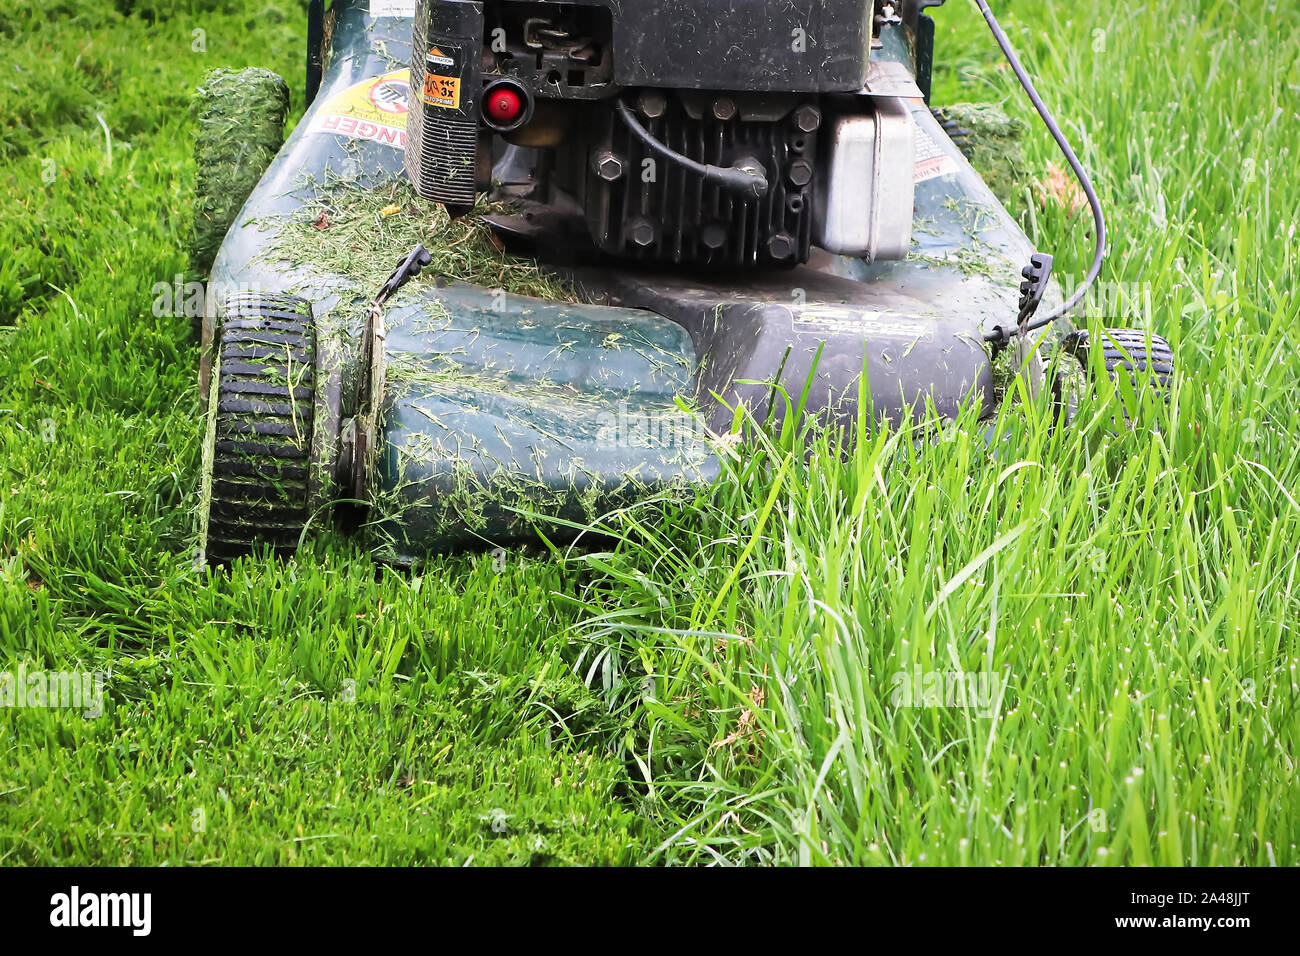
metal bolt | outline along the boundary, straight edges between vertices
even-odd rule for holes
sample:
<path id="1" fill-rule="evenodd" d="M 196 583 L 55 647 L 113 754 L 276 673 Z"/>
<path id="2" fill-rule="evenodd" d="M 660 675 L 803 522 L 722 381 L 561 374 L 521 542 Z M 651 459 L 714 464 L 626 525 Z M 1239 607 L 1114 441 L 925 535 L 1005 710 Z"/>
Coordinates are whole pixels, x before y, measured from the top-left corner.
<path id="1" fill-rule="evenodd" d="M 653 222 L 645 218 L 639 218 L 632 223 L 629 234 L 632 242 L 636 245 L 643 248 L 650 247 L 656 240 L 657 230 Z"/>
<path id="2" fill-rule="evenodd" d="M 640 110 L 647 118 L 656 119 L 664 115 L 667 108 L 667 97 L 662 91 L 654 90 L 646 90 L 641 93 L 638 102 Z"/>
<path id="3" fill-rule="evenodd" d="M 715 118 L 721 121 L 728 121 L 734 118 L 737 113 L 737 106 L 735 102 L 728 97 L 720 97 L 713 102 L 713 114 Z"/>
<path id="4" fill-rule="evenodd" d="M 709 225 L 704 228 L 701 234 L 701 240 L 705 246 L 711 250 L 716 251 L 720 249 L 725 245 L 727 237 L 727 232 L 724 226 L 715 223 Z"/>
<path id="5" fill-rule="evenodd" d="M 788 176 L 792 185 L 798 188 L 802 188 L 808 185 L 812 181 L 813 175 L 813 169 L 811 163 L 805 160 L 798 160 L 790 165 Z"/>
<path id="6" fill-rule="evenodd" d="M 797 129 L 805 133 L 815 132 L 820 127 L 822 120 L 821 112 L 815 107 L 806 105 L 798 108 L 793 115 L 793 120 Z"/>
<path id="7" fill-rule="evenodd" d="M 792 237 L 783 232 L 774 235 L 769 239 L 768 246 L 769 255 L 775 260 L 782 261 L 789 259 L 794 253 L 794 245 Z"/>
<path id="8" fill-rule="evenodd" d="M 592 159 L 592 167 L 597 176 L 604 181 L 612 183 L 621 179 L 624 174 L 624 163 L 616 154 L 606 150 L 595 153 Z"/>

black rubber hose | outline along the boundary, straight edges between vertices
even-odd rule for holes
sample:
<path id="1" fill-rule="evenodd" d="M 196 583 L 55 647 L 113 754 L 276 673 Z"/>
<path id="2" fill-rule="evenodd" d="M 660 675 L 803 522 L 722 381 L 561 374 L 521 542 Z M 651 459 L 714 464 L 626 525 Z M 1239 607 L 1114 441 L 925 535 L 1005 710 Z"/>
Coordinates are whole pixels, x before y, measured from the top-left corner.
<path id="1" fill-rule="evenodd" d="M 975 0 L 1005 57 L 1045 125 L 1052 135 L 1079 183 L 1089 203 L 1094 220 L 1096 241 L 1094 258 L 1084 282 L 1064 304 L 1046 317 L 1036 319 L 1025 327 L 1024 332 L 1034 331 L 1070 314 L 1083 300 L 1099 278 L 1107 250 L 1107 230 L 1103 208 L 1090 177 L 1035 87 L 1032 80 L 1012 47 L 1008 38 L 985 0 Z M 987 342 L 1005 341 L 1005 337 L 1000 329 L 985 336 Z"/>
<path id="2" fill-rule="evenodd" d="M 702 164 L 673 150 L 653 136 L 637 119 L 633 112 L 624 102 L 620 101 L 617 108 L 621 117 L 631 132 L 649 148 L 671 162 L 703 178 L 706 184 L 717 186 L 727 191 L 756 199 L 768 194 L 769 185 L 764 171 L 756 165 L 745 165 L 730 167 L 721 167 Z"/>

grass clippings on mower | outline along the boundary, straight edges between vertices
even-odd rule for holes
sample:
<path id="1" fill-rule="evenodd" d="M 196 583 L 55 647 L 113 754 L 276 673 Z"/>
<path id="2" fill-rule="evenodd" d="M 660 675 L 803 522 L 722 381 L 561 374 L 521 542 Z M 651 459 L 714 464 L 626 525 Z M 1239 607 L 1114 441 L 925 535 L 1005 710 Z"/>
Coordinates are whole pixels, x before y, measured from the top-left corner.
<path id="1" fill-rule="evenodd" d="M 475 284 L 491 290 L 560 301 L 576 301 L 574 290 L 565 282 L 540 268 L 536 261 L 506 253 L 483 218 L 495 209 L 484 202 L 470 215 L 452 220 L 441 205 L 421 199 L 404 178 L 367 190 L 354 189 L 347 181 L 329 179 L 315 185 L 316 197 L 285 223 L 263 258 L 316 267 L 324 274 L 344 273 L 357 278 L 360 290 L 376 292 L 394 268 L 399 257 L 420 243 L 434 256 L 422 278 L 440 277 Z"/>
<path id="2" fill-rule="evenodd" d="M 196 92 L 192 107 L 198 126 L 195 153 L 197 168 L 194 232 L 191 242 L 190 266 L 193 274 L 205 276 L 241 206 L 281 147 L 291 99 L 285 80 L 267 69 L 250 68 L 241 70 L 215 69 L 208 74 Z"/>

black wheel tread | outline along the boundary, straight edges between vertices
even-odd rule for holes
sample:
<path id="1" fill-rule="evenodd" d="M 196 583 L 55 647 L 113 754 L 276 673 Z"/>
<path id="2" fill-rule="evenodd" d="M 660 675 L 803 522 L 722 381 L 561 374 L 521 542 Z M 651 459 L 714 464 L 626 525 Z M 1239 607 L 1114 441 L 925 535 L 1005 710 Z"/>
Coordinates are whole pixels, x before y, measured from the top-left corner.
<path id="1" fill-rule="evenodd" d="M 1162 337 L 1152 334 L 1149 346 L 1147 332 L 1137 329 L 1108 329 L 1103 337 L 1103 357 L 1108 374 L 1113 378 L 1122 370 L 1129 373 L 1151 373 L 1162 389 L 1170 387 L 1174 370 L 1174 357 L 1172 349 Z"/>
<path id="2" fill-rule="evenodd" d="M 283 555 L 294 551 L 309 519 L 309 470 L 314 412 L 315 332 L 310 303 L 292 296 L 245 294 L 230 298 L 220 337 L 215 429 L 206 550 L 209 562 L 222 564 L 266 546 Z"/>

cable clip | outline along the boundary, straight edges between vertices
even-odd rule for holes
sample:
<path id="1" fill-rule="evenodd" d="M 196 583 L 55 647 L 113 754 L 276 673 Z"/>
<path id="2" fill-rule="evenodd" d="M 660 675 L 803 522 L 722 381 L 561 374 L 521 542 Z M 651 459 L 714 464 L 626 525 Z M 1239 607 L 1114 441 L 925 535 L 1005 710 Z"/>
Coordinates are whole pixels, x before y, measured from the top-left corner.
<path id="1" fill-rule="evenodd" d="M 1048 287 L 1054 263 L 1054 257 L 1047 253 L 1037 252 L 1031 256 L 1029 264 L 1022 271 L 1023 282 L 1020 287 L 1021 296 L 1019 304 L 1018 324 L 1019 332 L 1022 336 L 1027 334 L 1029 322 L 1040 306 Z"/>
<path id="2" fill-rule="evenodd" d="M 423 245 L 416 245 L 412 250 L 399 264 L 381 288 L 374 302 L 375 306 L 382 306 L 394 294 L 411 279 L 419 275 L 423 268 L 429 265 L 432 259 L 431 255 Z"/>

